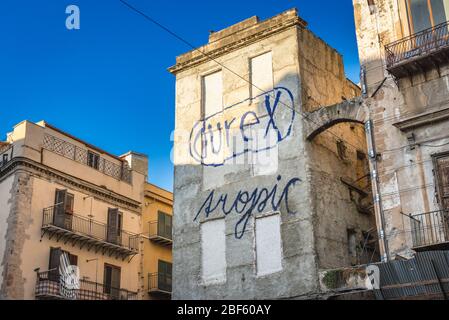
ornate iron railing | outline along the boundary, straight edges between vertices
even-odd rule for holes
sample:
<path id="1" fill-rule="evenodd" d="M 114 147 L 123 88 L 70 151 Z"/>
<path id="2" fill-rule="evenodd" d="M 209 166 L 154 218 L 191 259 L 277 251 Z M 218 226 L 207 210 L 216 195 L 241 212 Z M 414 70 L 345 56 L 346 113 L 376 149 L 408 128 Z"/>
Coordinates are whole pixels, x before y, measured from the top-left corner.
<path id="1" fill-rule="evenodd" d="M 161 292 L 170 293 L 172 292 L 172 278 L 171 274 L 165 273 L 149 273 L 148 276 L 148 290 L 151 292 L 157 291 Z"/>
<path id="2" fill-rule="evenodd" d="M 449 48 L 449 22 L 446 22 L 412 35 L 389 44 L 385 47 L 386 53 L 386 59 L 387 69 L 392 67 L 409 59 L 415 58 L 435 52 L 443 48 Z"/>
<path id="3" fill-rule="evenodd" d="M 166 225 L 162 226 L 157 222 L 159 221 L 150 221 L 149 224 L 149 235 L 150 239 L 153 238 L 158 237 L 169 240 L 172 240 L 172 226 L 170 225 Z"/>
<path id="4" fill-rule="evenodd" d="M 45 134 L 44 139 L 43 148 L 52 152 L 85 165 L 89 165 L 88 158 L 89 151 L 87 149 L 81 148 L 71 143 L 48 134 Z M 130 184 L 132 183 L 132 172 L 129 168 L 126 162 L 122 161 L 121 166 L 102 157 L 99 157 L 98 162 L 95 166 L 90 166 L 90 167 L 116 179 L 124 181 Z"/>
<path id="5" fill-rule="evenodd" d="M 59 273 L 56 269 L 51 271 L 37 272 L 37 278 L 35 292 L 35 297 L 42 298 L 84 300 L 138 300 L 138 293 L 121 288 L 117 288 L 110 286 L 82 279 L 80 279 L 80 285 L 79 289 L 70 289 L 64 288 L 61 284 Z"/>
<path id="6" fill-rule="evenodd" d="M 414 248 L 435 245 L 445 243 L 449 243 L 449 210 L 441 210 L 415 215 L 410 215 L 411 223 L 411 231 Z"/>
<path id="7" fill-rule="evenodd" d="M 53 206 L 43 210 L 43 218 L 42 227 L 51 226 L 55 226 L 62 229 L 80 234 L 101 241 L 109 243 L 137 252 L 139 247 L 139 239 L 138 235 L 122 230 L 118 231 L 114 229 L 112 230 L 108 225 L 79 215 L 63 213 L 59 217 L 55 217 L 55 213 L 57 209 L 57 206 Z"/>

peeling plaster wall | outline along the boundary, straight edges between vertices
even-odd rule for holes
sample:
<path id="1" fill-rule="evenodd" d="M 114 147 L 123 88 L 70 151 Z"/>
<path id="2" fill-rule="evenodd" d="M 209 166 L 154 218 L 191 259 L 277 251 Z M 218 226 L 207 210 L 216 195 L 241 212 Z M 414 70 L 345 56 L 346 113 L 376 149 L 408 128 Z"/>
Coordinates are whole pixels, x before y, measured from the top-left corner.
<path id="1" fill-rule="evenodd" d="M 433 114 L 449 108 L 449 68 L 447 63 L 441 65 L 439 74 L 436 68 L 411 76 L 400 78 L 395 82 L 385 67 L 385 53 L 384 46 L 409 35 L 405 1 L 391 0 L 379 0 L 371 13 L 366 0 L 353 0 L 359 52 L 362 67 L 366 67 L 366 73 L 368 92 L 365 103 L 370 110 L 370 117 L 374 123 L 375 140 L 377 151 L 381 156 L 378 163 L 379 179 L 386 225 L 386 234 L 392 259 L 396 254 L 407 257 L 413 255 L 410 219 L 401 214 L 417 214 L 441 209 L 435 191 L 435 183 L 433 171 L 432 155 L 449 151 L 449 120 L 432 122 L 404 130 L 399 129 L 398 124 L 407 119 L 417 119 L 425 113 Z M 431 145 L 439 147 L 427 147 L 423 144 Z M 379 226 L 380 212 L 377 212 Z M 408 139 L 412 134 L 415 139 Z M 410 148 L 415 143 L 421 144 Z"/>
<path id="2" fill-rule="evenodd" d="M 0 296 L 9 299 L 25 299 L 25 289 L 24 285 L 26 280 L 24 276 L 22 261 L 22 253 L 26 237 L 25 234 L 29 224 L 29 217 L 31 210 L 31 202 L 33 186 L 33 178 L 26 172 L 22 171 L 18 171 L 14 176 L 14 182 L 10 193 L 12 202 L 9 215 L 7 219 L 6 244 L 4 254 L 2 258 L 3 263 L 3 279 Z"/>
<path id="3" fill-rule="evenodd" d="M 274 156 L 269 160 L 277 165 L 276 170 L 261 174 L 252 163 L 250 153 L 236 157 L 239 163 L 231 162 L 223 166 L 213 166 L 201 165 L 191 153 L 189 142 L 192 128 L 201 117 L 201 77 L 221 69 L 215 62 L 209 61 L 183 69 L 182 65 L 195 53 L 189 53 L 177 58 L 180 70 L 175 67 L 170 69 L 176 73 L 176 125 L 174 157 L 175 161 L 174 204 L 173 299 L 256 299 L 310 297 L 319 292 L 318 270 L 320 265 L 337 267 L 349 262 L 341 251 L 345 242 L 339 238 L 346 236 L 346 229 L 343 235 L 322 241 L 314 235 L 317 224 L 335 225 L 335 220 L 343 219 L 364 228 L 365 220 L 357 217 L 357 212 L 349 199 L 349 192 L 339 180 L 340 175 L 349 175 L 349 164 L 339 165 L 338 160 L 332 153 L 336 150 L 328 151 L 319 142 L 309 143 L 304 134 L 304 121 L 298 112 L 295 116 L 289 137 L 276 145 Z M 285 87 L 292 92 L 294 107 L 297 111 L 313 110 L 319 106 L 341 102 L 342 97 L 350 98 L 359 94 L 359 89 L 345 78 L 341 56 L 308 31 L 298 26 L 284 28 L 281 32 L 239 46 L 215 58 L 219 62 L 245 78 L 249 78 L 249 58 L 271 51 L 273 58 L 273 74 L 275 87 Z M 242 194 L 251 194 L 265 188 L 271 190 L 276 186 L 278 192 L 276 200 L 288 182 L 296 178 L 302 180 L 289 188 L 288 202 L 282 201 L 278 209 L 281 219 L 282 271 L 258 277 L 256 272 L 254 226 L 255 218 L 271 212 L 270 206 L 252 214 L 243 233 L 236 234 L 236 226 L 241 232 L 243 209 L 224 214 L 222 204 L 226 201 L 225 211 L 231 207 L 236 198 L 244 202 Z M 201 245 L 200 226 L 202 222 L 225 217 L 226 253 L 226 282 L 209 285 L 203 284 L 201 276 Z M 263 113 L 263 99 L 250 101 L 250 84 L 223 68 L 223 99 L 225 107 L 235 105 L 218 115 L 212 124 L 222 123 L 246 112 Z M 282 19 L 291 19 L 297 12 L 289 11 L 260 24 L 251 19 L 241 22 L 248 25 L 245 30 L 261 29 L 265 26 L 273 27 Z M 285 129 L 291 118 L 292 109 L 279 106 L 276 123 Z M 363 130 L 340 126 L 338 130 L 346 132 L 364 149 Z M 205 50 L 223 47 L 232 40 L 238 40 L 240 35 L 236 33 L 223 40 L 217 40 L 205 46 Z M 316 162 L 326 163 L 329 173 L 329 180 L 316 180 L 319 176 Z M 327 250 L 320 253 L 331 241 L 339 250 Z M 325 193 L 336 194 L 325 198 L 330 202 L 320 202 Z M 230 129 L 239 132 L 238 120 Z M 323 210 L 325 217 L 321 220 L 316 220 Z M 261 121 L 267 121 L 266 117 L 260 117 Z M 334 202 L 332 209 L 327 205 Z"/>
<path id="4" fill-rule="evenodd" d="M 0 182 L 0 260 L 0 287 L 2 286 L 3 280 L 3 275 L 4 263 L 3 258 L 5 255 L 7 230 L 8 226 L 7 221 L 10 213 L 12 201 L 12 196 L 11 191 L 13 186 L 14 180 L 14 176 L 10 176 Z"/>

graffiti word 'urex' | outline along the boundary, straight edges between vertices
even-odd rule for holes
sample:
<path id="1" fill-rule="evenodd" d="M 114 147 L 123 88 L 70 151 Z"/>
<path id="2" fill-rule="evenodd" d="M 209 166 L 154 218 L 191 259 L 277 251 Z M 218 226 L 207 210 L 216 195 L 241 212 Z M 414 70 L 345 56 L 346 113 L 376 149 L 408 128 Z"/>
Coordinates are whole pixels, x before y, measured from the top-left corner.
<path id="1" fill-rule="evenodd" d="M 273 90 L 254 98 L 255 101 L 261 98 L 261 106 L 262 112 L 249 111 L 242 107 L 242 113 L 226 120 L 221 119 L 223 112 L 212 115 L 196 123 L 193 127 L 190 134 L 189 143 L 190 154 L 193 159 L 202 165 L 216 167 L 224 165 L 227 161 L 247 153 L 253 152 L 257 153 L 275 148 L 278 144 L 290 136 L 295 117 L 294 100 L 293 94 L 286 88 L 282 87 L 278 87 Z M 248 99 L 223 109 L 225 111 L 230 110 L 235 111 L 245 103 Z M 261 138 L 256 141 L 252 138 L 254 132 L 261 132 Z M 236 131 L 230 128 L 237 127 Z M 216 155 L 224 155 L 223 157 Z"/>

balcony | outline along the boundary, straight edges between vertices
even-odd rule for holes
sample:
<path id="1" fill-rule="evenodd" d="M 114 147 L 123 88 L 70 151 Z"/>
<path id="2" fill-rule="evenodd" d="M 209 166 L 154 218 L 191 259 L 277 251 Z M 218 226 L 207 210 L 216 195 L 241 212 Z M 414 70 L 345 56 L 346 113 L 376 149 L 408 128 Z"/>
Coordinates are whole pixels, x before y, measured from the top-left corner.
<path id="1" fill-rule="evenodd" d="M 35 291 L 35 295 L 36 299 L 50 299 L 73 300 L 137 300 L 138 296 L 136 292 L 132 292 L 125 289 L 113 287 L 85 280 L 80 280 L 80 289 L 68 289 L 63 287 L 60 283 L 60 278 L 58 273 L 55 269 L 54 271 L 38 272 Z"/>
<path id="2" fill-rule="evenodd" d="M 57 206 L 53 206 L 43 210 L 42 237 L 47 233 L 50 239 L 55 238 L 58 242 L 62 241 L 65 243 L 70 242 L 73 246 L 78 245 L 81 249 L 85 248 L 89 251 L 94 249 L 96 253 L 109 254 L 109 256 L 113 256 L 124 259 L 128 257 L 138 254 L 139 239 L 138 235 L 122 230 L 118 232 L 109 228 L 107 224 L 101 223 L 85 217 L 73 214 L 61 213 L 56 214 Z"/>
<path id="3" fill-rule="evenodd" d="M 449 210 L 443 210 L 414 215 L 410 215 L 411 223 L 411 232 L 413 243 L 413 250 L 417 251 L 440 250 L 449 250 Z"/>
<path id="4" fill-rule="evenodd" d="M 449 62 L 449 22 L 445 22 L 432 28 L 430 28 L 389 44 L 385 47 L 386 53 L 386 68 L 391 74 L 397 78 L 408 76 L 418 73 L 424 72 L 435 67 L 439 70 L 439 66 L 445 63 Z"/>
<path id="5" fill-rule="evenodd" d="M 88 161 L 89 152 L 87 149 L 81 148 L 71 143 L 47 134 L 44 137 L 43 148 L 48 151 L 52 152 L 59 155 L 90 167 L 118 180 L 124 181 L 129 184 L 132 184 L 132 172 L 128 167 L 126 162 L 122 161 L 121 166 L 102 157 L 99 157 L 95 165 L 89 165 L 89 159 Z"/>
<path id="6" fill-rule="evenodd" d="M 160 273 L 152 273 L 148 274 L 148 292 L 151 294 L 157 293 L 160 294 L 171 295 L 172 289 L 172 278 L 171 274 L 166 273 L 162 273 L 158 272 Z"/>
<path id="7" fill-rule="evenodd" d="M 154 242 L 167 246 L 171 246 L 173 242 L 172 237 L 172 229 L 171 224 L 169 225 L 161 224 L 157 222 L 159 221 L 153 221 L 149 222 L 149 239 Z"/>

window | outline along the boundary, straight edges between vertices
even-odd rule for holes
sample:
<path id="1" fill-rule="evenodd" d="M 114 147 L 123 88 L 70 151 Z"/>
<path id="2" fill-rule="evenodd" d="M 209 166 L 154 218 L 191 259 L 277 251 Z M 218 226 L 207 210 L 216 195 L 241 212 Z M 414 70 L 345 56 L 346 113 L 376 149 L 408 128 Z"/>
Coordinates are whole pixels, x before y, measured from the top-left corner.
<path id="1" fill-rule="evenodd" d="M 436 177 L 438 186 L 437 189 L 439 196 L 439 200 L 441 209 L 445 210 L 449 210 L 449 154 L 445 154 L 436 156 L 435 157 Z"/>
<path id="2" fill-rule="evenodd" d="M 70 252 L 62 250 L 61 248 L 55 248 L 51 247 L 50 249 L 49 266 L 49 274 L 48 276 L 50 281 L 59 281 L 59 271 L 60 261 L 61 255 L 65 253 L 68 257 L 69 259 L 70 265 L 74 265 L 76 266 L 78 261 L 78 257 L 75 255 L 70 254 Z"/>
<path id="3" fill-rule="evenodd" d="M 250 60 L 251 88 L 251 97 L 254 98 L 262 94 L 267 91 L 271 91 L 273 88 L 273 79 L 272 56 L 272 52 L 268 52 L 261 55 L 255 57 Z"/>
<path id="4" fill-rule="evenodd" d="M 261 276 L 277 272 L 282 270 L 282 257 L 281 246 L 280 223 L 280 214 L 275 214 L 273 215 L 256 218 L 255 225 L 256 258 L 256 271 L 258 276 Z"/>
<path id="5" fill-rule="evenodd" d="M 449 0 L 406 0 L 407 4 L 407 8 L 410 28 L 412 34 L 417 33 L 424 30 L 445 22 L 448 21 L 449 13 Z"/>
<path id="6" fill-rule="evenodd" d="M 172 263 L 167 262 L 160 260 L 158 260 L 158 289 L 163 290 L 161 291 L 171 292 L 172 288 Z"/>
<path id="7" fill-rule="evenodd" d="M 100 156 L 97 154 L 90 151 L 88 151 L 87 165 L 97 170 L 99 169 L 99 164 Z"/>
<path id="8" fill-rule="evenodd" d="M 165 213 L 159 211 L 158 214 L 158 235 L 167 239 L 172 239 L 172 216 L 169 215 Z"/>
<path id="9" fill-rule="evenodd" d="M 68 190 L 63 190 L 57 189 L 55 193 L 55 201 L 53 213 L 53 221 L 54 225 L 71 231 L 72 223 L 72 216 L 74 209 L 74 195 L 66 191 Z"/>
<path id="10" fill-rule="evenodd" d="M 223 111 L 222 73 L 223 72 L 218 71 L 202 78 L 202 95 L 203 103 L 202 101 L 203 114 L 203 118 L 206 118 Z"/>
<path id="11" fill-rule="evenodd" d="M 109 208 L 108 211 L 107 233 L 107 241 L 111 243 L 117 244 L 121 244 L 121 240 L 122 220 L 122 213 L 116 208 Z"/>
<path id="12" fill-rule="evenodd" d="M 226 252 L 225 248 L 226 244 L 225 227 L 225 219 L 220 219 L 218 220 L 213 220 L 205 222 L 201 224 L 201 235 L 202 269 L 202 278 L 205 283 L 213 283 L 226 281 Z"/>
<path id="13" fill-rule="evenodd" d="M 110 295 L 113 299 L 119 299 L 120 297 L 120 285 L 121 271 L 120 267 L 112 266 L 114 265 L 105 264 L 104 267 L 104 282 L 103 280 L 104 287 L 103 292 Z"/>

